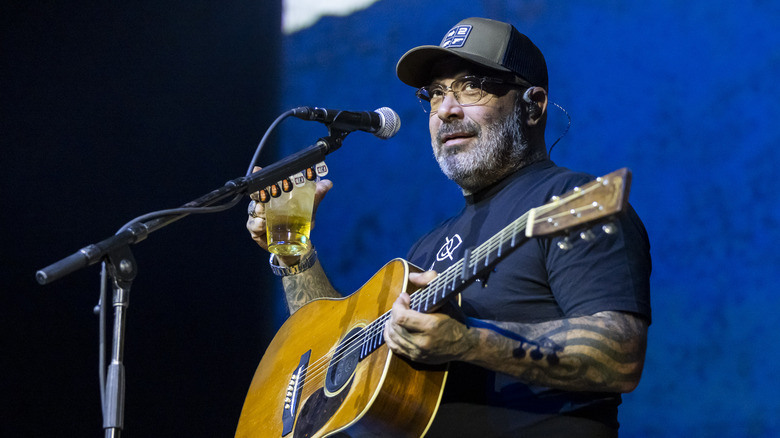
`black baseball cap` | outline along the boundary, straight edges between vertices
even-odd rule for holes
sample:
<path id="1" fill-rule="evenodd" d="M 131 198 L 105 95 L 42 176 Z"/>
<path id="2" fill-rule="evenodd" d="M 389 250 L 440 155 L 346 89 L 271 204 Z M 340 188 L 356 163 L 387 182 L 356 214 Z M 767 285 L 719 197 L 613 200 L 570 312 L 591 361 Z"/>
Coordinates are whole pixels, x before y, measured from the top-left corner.
<path id="1" fill-rule="evenodd" d="M 511 24 L 484 18 L 468 18 L 461 21 L 446 33 L 439 46 L 426 45 L 411 49 L 401 57 L 397 65 L 397 75 L 402 82 L 417 88 L 430 84 L 432 77 L 432 67 L 440 61 L 455 58 L 460 58 L 477 65 L 502 72 L 511 72 L 533 85 L 548 89 L 548 78 L 545 58 L 540 50 L 528 37 L 521 33 Z"/>

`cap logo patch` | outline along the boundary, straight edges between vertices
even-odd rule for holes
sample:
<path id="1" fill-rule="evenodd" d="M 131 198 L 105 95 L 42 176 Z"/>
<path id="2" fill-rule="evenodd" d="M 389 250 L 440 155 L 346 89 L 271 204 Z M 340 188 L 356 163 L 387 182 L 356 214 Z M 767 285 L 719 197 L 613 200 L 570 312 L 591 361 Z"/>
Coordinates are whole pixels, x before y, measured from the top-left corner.
<path id="1" fill-rule="evenodd" d="M 472 27 L 471 25 L 457 25 L 450 30 L 446 35 L 440 46 L 443 48 L 454 48 L 463 47 L 471 31 Z"/>

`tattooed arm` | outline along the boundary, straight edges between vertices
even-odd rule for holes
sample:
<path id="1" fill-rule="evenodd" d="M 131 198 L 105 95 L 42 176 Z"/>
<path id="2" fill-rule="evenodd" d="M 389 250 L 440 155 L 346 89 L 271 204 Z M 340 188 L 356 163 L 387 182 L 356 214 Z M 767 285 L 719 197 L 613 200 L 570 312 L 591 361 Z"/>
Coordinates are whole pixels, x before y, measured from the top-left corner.
<path id="1" fill-rule="evenodd" d="M 312 267 L 300 273 L 283 277 L 282 281 L 289 309 L 291 314 L 310 301 L 317 298 L 342 296 L 333 288 L 318 260 Z M 264 204 L 260 202 L 259 191 L 250 195 L 254 203 L 246 224 L 252 238 L 262 249 L 268 250 L 265 210 Z M 332 182 L 328 180 L 319 180 L 317 184 L 314 199 L 314 205 L 312 217 L 312 228 L 318 205 L 332 187 Z M 278 263 L 283 266 L 288 267 L 298 264 L 303 257 L 297 256 L 280 256 L 276 258 Z M 253 171 L 260 170 L 256 166 Z"/>
<path id="2" fill-rule="evenodd" d="M 318 260 L 314 266 L 299 274 L 283 277 L 282 281 L 288 306 L 291 314 L 310 301 L 317 298 L 332 297 L 341 297 L 341 294 L 333 288 L 322 267 Z"/>
<path id="3" fill-rule="evenodd" d="M 514 376 L 528 383 L 574 391 L 595 391 L 628 392 L 633 390 L 639 382 L 644 362 L 647 331 L 647 324 L 643 319 L 628 313 L 607 311 L 588 316 L 577 317 L 533 324 L 507 323 L 494 324 L 516 335 L 522 340 L 510 338 L 488 328 L 465 329 L 466 347 L 461 354 L 464 361 Z"/>
<path id="4" fill-rule="evenodd" d="M 441 363 L 454 360 L 466 362 L 513 376 L 529 384 L 574 391 L 630 392 L 638 385 L 644 362 L 648 324 L 641 318 L 624 312 L 601 312 L 591 315 L 531 324 L 498 322 L 492 323 L 497 329 L 467 326 L 446 315 L 437 313 L 429 314 L 419 313 L 409 308 L 409 295 L 403 293 L 395 303 L 385 329 L 385 339 L 389 347 L 396 353 L 424 363 Z M 423 277 L 427 274 L 420 274 L 423 284 L 427 283 Z M 506 329 L 506 335 L 499 332 Z"/>

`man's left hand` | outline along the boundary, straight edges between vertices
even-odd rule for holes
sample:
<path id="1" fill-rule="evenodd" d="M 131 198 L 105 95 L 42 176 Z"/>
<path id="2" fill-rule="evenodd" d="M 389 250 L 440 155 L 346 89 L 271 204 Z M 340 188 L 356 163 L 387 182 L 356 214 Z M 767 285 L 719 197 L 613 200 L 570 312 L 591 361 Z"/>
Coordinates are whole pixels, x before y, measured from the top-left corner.
<path id="1" fill-rule="evenodd" d="M 389 348 L 395 353 L 417 362 L 432 364 L 444 363 L 454 360 L 463 360 L 467 354 L 477 341 L 477 334 L 470 331 L 465 325 L 446 315 L 439 313 L 426 314 L 410 309 L 411 296 L 404 291 L 397 299 L 392 307 L 390 317 L 385 327 L 384 338 Z M 437 275 L 432 271 L 421 273 L 411 273 L 409 279 L 411 283 L 422 287 Z"/>

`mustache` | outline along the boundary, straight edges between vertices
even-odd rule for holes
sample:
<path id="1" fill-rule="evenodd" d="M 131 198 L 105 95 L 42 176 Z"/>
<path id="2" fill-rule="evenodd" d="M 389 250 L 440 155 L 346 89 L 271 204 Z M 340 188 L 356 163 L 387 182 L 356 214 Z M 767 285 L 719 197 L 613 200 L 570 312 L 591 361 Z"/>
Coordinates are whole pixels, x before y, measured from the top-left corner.
<path id="1" fill-rule="evenodd" d="M 458 120 L 456 121 L 448 122 L 441 125 L 437 133 L 436 138 L 437 144 L 442 145 L 442 138 L 447 135 L 458 133 L 473 135 L 479 137 L 481 134 L 481 127 L 472 121 L 466 121 Z"/>

